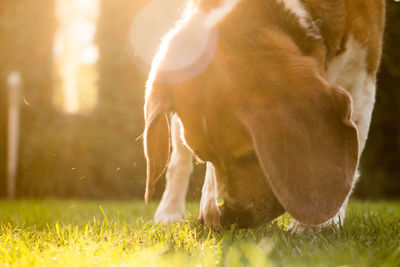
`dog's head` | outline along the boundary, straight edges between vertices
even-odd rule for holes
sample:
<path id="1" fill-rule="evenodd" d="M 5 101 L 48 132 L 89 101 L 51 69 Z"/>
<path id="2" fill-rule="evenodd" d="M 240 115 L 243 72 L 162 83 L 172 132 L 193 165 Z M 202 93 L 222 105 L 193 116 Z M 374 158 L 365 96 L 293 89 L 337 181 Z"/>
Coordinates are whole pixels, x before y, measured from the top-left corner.
<path id="1" fill-rule="evenodd" d="M 302 55 L 292 40 L 274 28 L 259 30 L 248 45 L 246 38 L 231 43 L 232 37 L 220 30 L 220 41 L 211 62 L 203 73 L 188 80 L 175 83 L 151 83 L 147 89 L 146 106 L 145 150 L 147 162 L 147 177 L 146 200 L 150 199 L 157 181 L 164 171 L 169 159 L 170 149 L 168 113 L 176 112 L 181 120 L 185 140 L 189 148 L 202 160 L 212 162 L 215 167 L 218 199 L 225 201 L 221 208 L 221 223 L 238 222 L 240 226 L 253 226 L 271 220 L 286 211 L 299 221 L 306 224 L 321 224 L 337 213 L 350 191 L 358 159 L 358 149 L 357 130 L 350 118 L 352 106 L 349 94 L 342 89 L 326 82 L 315 58 Z"/>

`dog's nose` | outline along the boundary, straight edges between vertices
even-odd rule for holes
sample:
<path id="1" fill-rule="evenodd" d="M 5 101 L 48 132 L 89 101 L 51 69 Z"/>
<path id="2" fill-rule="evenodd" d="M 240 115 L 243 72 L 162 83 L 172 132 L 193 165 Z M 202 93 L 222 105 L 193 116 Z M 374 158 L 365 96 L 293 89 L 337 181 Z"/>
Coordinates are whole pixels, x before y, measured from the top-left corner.
<path id="1" fill-rule="evenodd" d="M 225 226 L 236 223 L 239 228 L 245 228 L 250 227 L 252 226 L 254 221 L 254 217 L 251 211 L 247 210 L 242 207 L 238 205 L 231 206 L 227 205 L 224 206 L 220 207 L 219 207 L 221 214 L 221 223 L 224 227 Z"/>

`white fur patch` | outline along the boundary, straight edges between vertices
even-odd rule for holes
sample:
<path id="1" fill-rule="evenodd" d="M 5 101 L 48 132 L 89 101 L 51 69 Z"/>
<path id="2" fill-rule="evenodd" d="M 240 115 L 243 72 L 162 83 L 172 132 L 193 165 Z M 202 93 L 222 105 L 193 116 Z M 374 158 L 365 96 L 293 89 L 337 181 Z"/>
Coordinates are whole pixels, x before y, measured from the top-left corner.
<path id="1" fill-rule="evenodd" d="M 301 0 L 277 0 L 277 2 L 282 3 L 285 7 L 285 8 L 298 17 L 299 23 L 306 31 L 308 35 L 317 39 L 321 38 L 321 37 L 317 31 L 311 31 L 311 29 L 315 29 L 315 27 L 312 23 L 311 17 L 303 5 L 300 1 Z"/>
<path id="2" fill-rule="evenodd" d="M 375 103 L 376 85 L 375 81 L 372 77 L 367 77 L 361 85 L 360 83 L 360 88 L 358 90 L 354 90 L 351 93 L 353 97 L 354 107 L 353 115 L 353 119 L 356 123 L 358 128 L 360 148 L 360 156 L 365 144 L 367 139 L 371 121 L 373 109 Z"/>
<path id="3" fill-rule="evenodd" d="M 367 137 L 373 108 L 375 101 L 375 79 L 369 76 L 367 70 L 367 50 L 350 35 L 345 50 L 342 54 L 335 58 L 328 64 L 327 75 L 328 81 L 340 85 L 351 94 L 353 101 L 353 108 L 352 119 L 356 124 L 358 129 L 360 150 L 360 155 L 364 147 Z"/>
<path id="4" fill-rule="evenodd" d="M 333 83 L 337 83 L 349 91 L 354 87 L 355 87 L 354 82 L 360 82 L 366 79 L 367 74 L 366 72 L 367 68 L 366 59 L 367 53 L 366 49 L 361 46 L 361 44 L 356 41 L 353 36 L 350 35 L 346 44 L 345 51 L 341 54 L 332 60 L 328 63 L 327 74 L 328 81 Z"/>

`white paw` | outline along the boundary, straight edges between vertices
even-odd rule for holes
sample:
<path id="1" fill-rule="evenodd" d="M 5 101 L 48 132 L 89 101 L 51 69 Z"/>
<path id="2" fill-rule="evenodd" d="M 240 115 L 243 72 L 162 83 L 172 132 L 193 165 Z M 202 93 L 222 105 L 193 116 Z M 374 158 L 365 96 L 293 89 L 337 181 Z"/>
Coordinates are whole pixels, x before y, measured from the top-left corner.
<path id="1" fill-rule="evenodd" d="M 173 212 L 169 213 L 164 211 L 157 211 L 154 217 L 154 221 L 157 223 L 171 223 L 175 222 L 182 221 L 184 217 L 184 214 L 180 212 Z"/>
<path id="2" fill-rule="evenodd" d="M 327 227 L 334 225 L 338 227 L 343 225 L 344 219 L 344 212 L 340 211 L 336 216 L 326 222 L 319 225 L 309 225 L 303 224 L 295 220 L 292 221 L 287 230 L 288 231 L 292 233 L 301 233 L 308 229 L 320 230 Z"/>
<path id="3" fill-rule="evenodd" d="M 157 223 L 171 223 L 175 222 L 182 221 L 184 217 L 185 209 L 184 205 L 181 204 L 183 203 L 174 203 L 163 201 L 161 201 L 157 210 L 154 216 L 154 221 Z"/>
<path id="4" fill-rule="evenodd" d="M 200 213 L 198 219 L 200 220 L 207 226 L 217 230 L 221 227 L 220 221 L 220 217 L 221 215 L 214 198 L 210 198 L 201 202 L 200 211 Z"/>
<path id="5" fill-rule="evenodd" d="M 295 233 L 299 233 L 304 232 L 307 226 L 301 223 L 296 220 L 293 220 L 287 229 L 288 232 Z"/>

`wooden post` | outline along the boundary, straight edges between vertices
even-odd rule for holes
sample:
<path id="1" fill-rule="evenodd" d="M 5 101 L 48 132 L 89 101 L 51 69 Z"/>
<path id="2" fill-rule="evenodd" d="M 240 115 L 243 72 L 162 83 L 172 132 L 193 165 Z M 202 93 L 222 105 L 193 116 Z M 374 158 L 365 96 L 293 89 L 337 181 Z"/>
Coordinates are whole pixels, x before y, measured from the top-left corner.
<path id="1" fill-rule="evenodd" d="M 14 71 L 9 74 L 7 82 L 8 84 L 8 116 L 7 159 L 7 197 L 10 199 L 15 199 L 16 195 L 16 178 L 18 163 L 19 137 L 20 115 L 21 86 L 21 76 L 18 72 Z"/>

